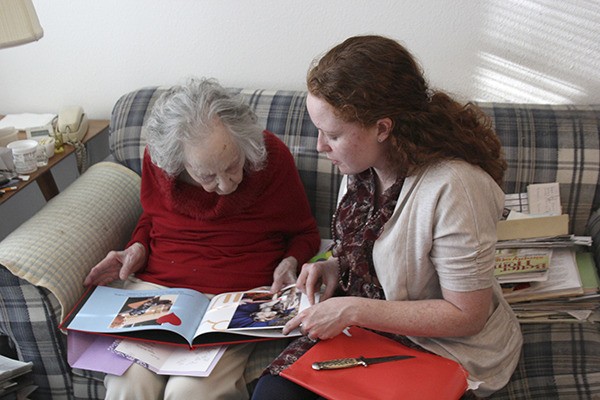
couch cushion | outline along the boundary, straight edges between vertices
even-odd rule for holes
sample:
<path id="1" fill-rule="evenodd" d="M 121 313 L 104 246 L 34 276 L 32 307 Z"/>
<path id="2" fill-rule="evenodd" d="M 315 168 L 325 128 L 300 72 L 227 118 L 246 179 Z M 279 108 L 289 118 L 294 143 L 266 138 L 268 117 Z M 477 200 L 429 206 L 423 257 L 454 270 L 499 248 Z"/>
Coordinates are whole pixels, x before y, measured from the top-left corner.
<path id="1" fill-rule="evenodd" d="M 584 235 L 589 217 L 600 205 L 600 105 L 549 105 L 494 103 L 477 103 L 492 119 L 493 124 L 503 146 L 508 164 L 504 188 L 506 193 L 526 193 L 527 185 L 533 183 L 559 182 L 561 201 L 563 212 L 570 215 L 570 231 L 577 235 Z"/>
<path id="2" fill-rule="evenodd" d="M 490 117 L 503 146 L 508 164 L 504 188 L 506 193 L 524 193 L 529 183 L 559 182 L 563 212 L 570 214 L 570 232 L 583 236 L 590 213 L 600 207 L 600 106 L 587 105 L 556 105 L 489 103 L 477 103 Z M 293 153 L 321 232 L 324 238 L 330 238 L 330 222 L 336 205 L 337 187 L 340 181 L 340 174 L 323 155 L 319 155 L 316 150 L 317 131 L 310 120 L 305 106 L 306 91 L 270 91 L 229 89 L 243 95 L 255 110 L 262 125 L 282 138 Z M 167 88 L 149 87 L 124 95 L 114 106 L 111 121 L 111 151 L 117 160 L 141 174 L 141 160 L 145 143 L 143 125 L 148 117 L 154 102 Z"/>
<path id="3" fill-rule="evenodd" d="M 489 397 L 490 400 L 552 399 L 567 400 L 592 399 L 600 398 L 600 325 L 592 323 L 555 323 L 551 324 L 534 324 L 522 325 L 524 342 L 521 359 L 507 386 Z"/>
<path id="4" fill-rule="evenodd" d="M 45 399 L 70 399 L 71 377 L 69 373 L 70 369 L 66 361 L 66 337 L 58 329 L 59 317 L 61 308 L 55 296 L 43 288 L 34 286 L 14 275 L 0 265 L 0 285 L 1 289 L 0 304 L 0 333 L 8 337 L 15 349 L 20 360 L 33 363 L 32 376 L 34 383 L 37 387 L 34 398 Z"/>
<path id="5" fill-rule="evenodd" d="M 124 95 L 116 102 L 111 115 L 109 134 L 109 141 L 110 151 L 113 157 L 120 163 L 128 167 L 139 175 L 141 175 L 142 163 L 144 148 L 146 143 L 146 137 L 142 130 L 143 126 L 151 112 L 152 106 L 156 100 L 167 88 L 147 87 Z"/>

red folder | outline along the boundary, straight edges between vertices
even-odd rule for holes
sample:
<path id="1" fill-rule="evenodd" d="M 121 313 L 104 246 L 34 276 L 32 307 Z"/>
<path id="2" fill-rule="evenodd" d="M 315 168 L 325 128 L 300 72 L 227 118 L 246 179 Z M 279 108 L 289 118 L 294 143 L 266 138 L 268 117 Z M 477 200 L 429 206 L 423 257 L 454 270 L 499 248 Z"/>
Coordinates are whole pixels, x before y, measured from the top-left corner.
<path id="1" fill-rule="evenodd" d="M 358 327 L 351 327 L 348 331 L 351 336 L 341 334 L 332 339 L 320 341 L 288 368 L 281 373 L 282 376 L 328 399 L 353 400 L 375 399 L 382 400 L 414 399 L 423 400 L 459 399 L 467 389 L 467 380 L 468 372 L 457 362 L 432 354 L 409 348 L 391 339 Z M 313 362 L 342 358 L 368 357 L 383 357 L 393 355 L 409 355 L 415 357 L 409 359 L 336 370 L 312 370 Z"/>

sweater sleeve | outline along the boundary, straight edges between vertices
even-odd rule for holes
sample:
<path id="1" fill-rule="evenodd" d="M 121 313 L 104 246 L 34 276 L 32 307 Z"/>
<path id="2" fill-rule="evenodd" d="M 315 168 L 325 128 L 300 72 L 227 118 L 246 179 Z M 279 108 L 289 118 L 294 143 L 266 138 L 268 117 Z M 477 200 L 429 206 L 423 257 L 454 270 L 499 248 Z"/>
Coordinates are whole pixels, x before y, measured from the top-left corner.
<path id="1" fill-rule="evenodd" d="M 297 258 L 299 268 L 319 251 L 320 244 L 320 237 L 316 221 L 312 214 L 306 193 L 292 155 L 286 145 L 277 139 L 280 157 L 275 180 L 278 182 L 276 191 L 274 195 L 278 197 L 278 203 L 282 208 L 280 225 L 287 239 L 287 249 L 283 258 L 291 256 Z"/>
<path id="2" fill-rule="evenodd" d="M 152 200 L 151 194 L 155 185 L 155 178 L 154 173 L 156 168 L 152 163 L 150 157 L 146 149 L 144 155 L 143 162 L 141 186 L 141 193 L 142 213 L 127 245 L 127 248 L 137 242 L 141 243 L 146 250 L 147 255 L 149 250 L 150 233 L 152 225 L 151 216 L 144 210 L 146 209 L 145 205 Z"/>

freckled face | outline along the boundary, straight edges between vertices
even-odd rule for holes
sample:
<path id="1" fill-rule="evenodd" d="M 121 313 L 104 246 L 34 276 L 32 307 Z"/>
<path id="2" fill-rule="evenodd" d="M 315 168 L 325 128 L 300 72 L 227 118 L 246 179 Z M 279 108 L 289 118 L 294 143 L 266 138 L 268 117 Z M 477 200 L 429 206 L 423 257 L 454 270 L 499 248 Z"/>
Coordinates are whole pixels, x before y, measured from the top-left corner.
<path id="1" fill-rule="evenodd" d="M 231 135 L 223 125 L 218 123 L 210 136 L 197 143 L 190 143 L 184 147 L 184 165 L 185 169 L 192 179 L 196 182 L 206 191 L 211 193 L 215 192 L 220 195 L 225 195 L 233 193 L 242 181 L 243 177 L 243 169 L 245 161 L 244 155 L 232 138 Z"/>
<path id="2" fill-rule="evenodd" d="M 378 133 L 377 125 L 371 128 L 365 128 L 358 123 L 352 123 L 346 122 L 336 116 L 333 107 L 325 101 L 309 93 L 307 99 L 307 109 L 311 119 L 318 129 L 317 151 L 324 153 L 343 174 L 356 174 L 372 167 L 376 168 L 383 165 L 384 159 L 380 145 L 377 141 Z"/>

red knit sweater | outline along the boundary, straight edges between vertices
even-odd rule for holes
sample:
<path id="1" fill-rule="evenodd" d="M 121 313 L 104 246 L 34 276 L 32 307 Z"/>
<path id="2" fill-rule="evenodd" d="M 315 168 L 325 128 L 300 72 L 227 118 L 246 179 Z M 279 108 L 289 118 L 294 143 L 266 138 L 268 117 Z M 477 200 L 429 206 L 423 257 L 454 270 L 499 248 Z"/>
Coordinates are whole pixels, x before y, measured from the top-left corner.
<path id="1" fill-rule="evenodd" d="M 147 150 L 144 155 L 141 191 L 142 214 L 129 244 L 139 242 L 144 245 L 149 256 L 146 268 L 135 275 L 141 279 L 170 287 L 185 287 L 208 293 L 245 290 L 272 283 L 274 269 L 283 258 L 294 255 L 300 266 L 318 251 L 320 239 L 316 223 L 313 217 L 292 156 L 285 144 L 272 133 L 265 131 L 264 136 L 268 154 L 267 166 L 258 172 L 245 172 L 243 181 L 232 194 L 221 196 L 169 177 L 152 162 Z"/>

